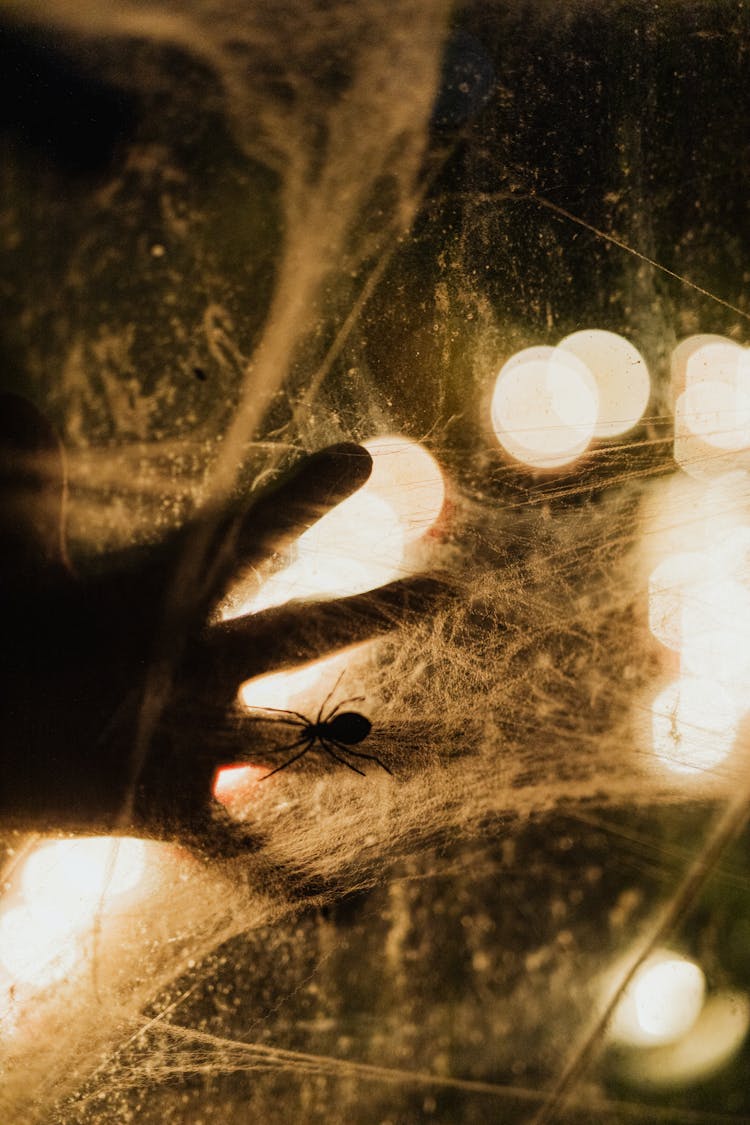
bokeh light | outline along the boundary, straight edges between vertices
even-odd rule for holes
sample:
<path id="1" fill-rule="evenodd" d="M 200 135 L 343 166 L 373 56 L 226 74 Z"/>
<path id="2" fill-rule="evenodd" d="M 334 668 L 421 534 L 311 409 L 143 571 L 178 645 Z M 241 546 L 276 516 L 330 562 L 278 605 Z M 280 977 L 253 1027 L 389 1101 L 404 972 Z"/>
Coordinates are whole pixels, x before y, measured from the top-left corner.
<path id="1" fill-rule="evenodd" d="M 623 1075 L 634 1085 L 660 1088 L 689 1086 L 702 1082 L 726 1065 L 741 1047 L 750 1026 L 750 1001 L 746 994 L 737 991 L 718 993 L 707 998 L 697 1019 L 686 1033 L 672 1043 L 641 1052 L 629 1058 L 622 1069 Z"/>
<path id="2" fill-rule="evenodd" d="M 143 877 L 148 849 L 159 847 L 134 838 L 93 837 L 52 841 L 34 848 L 19 871 L 18 892 L 0 915 L 0 961 L 14 979 L 42 987 L 67 976 L 78 964 L 83 954 L 85 941 L 98 912 L 105 914 L 114 902 L 137 887 Z"/>
<path id="3" fill-rule="evenodd" d="M 703 1007 L 705 992 L 705 977 L 699 966 L 690 960 L 666 950 L 661 950 L 654 953 L 638 970 L 625 991 L 615 1011 L 611 1026 L 611 1036 L 618 1042 L 632 1046 L 650 1046 L 672 1042 L 686 1034 L 695 1023 Z"/>
<path id="4" fill-rule="evenodd" d="M 3 910 L 0 916 L 0 960 L 14 981 L 32 984 L 38 987 L 45 987 L 68 976 L 75 968 L 83 955 L 83 934 L 66 918 L 53 912 L 45 912 L 36 907 L 25 904 Z"/>
<path id="5" fill-rule="evenodd" d="M 445 500 L 445 484 L 443 474 L 436 460 L 421 444 L 399 435 L 374 438 L 361 443 L 373 457 L 372 474 L 361 491 L 374 494 L 387 503 L 398 515 L 406 540 L 410 541 L 424 535 L 437 521 L 443 509 Z"/>
<path id="6" fill-rule="evenodd" d="M 651 388 L 648 368 L 640 352 L 625 338 L 613 332 L 597 329 L 584 329 L 569 335 L 560 342 L 558 348 L 576 357 L 588 368 L 596 381 L 599 401 L 597 420 L 593 436 L 600 438 L 616 436 L 632 428 L 641 418 L 649 400 Z"/>
<path id="7" fill-rule="evenodd" d="M 512 357 L 504 364 L 497 378 L 491 404 L 492 425 L 499 442 L 513 458 L 531 467 L 549 469 L 571 464 L 585 450 L 594 434 L 598 416 L 599 400 L 596 381 L 584 363 L 571 353 L 544 346 L 526 348 Z"/>
<path id="8" fill-rule="evenodd" d="M 63 909 L 70 915 L 80 912 L 86 913 L 103 898 L 120 895 L 138 885 L 144 871 L 146 842 L 135 838 L 92 837 L 52 841 L 36 848 L 23 865 L 21 883 L 25 897 L 30 901 L 44 900 L 46 906 L 56 909 Z"/>
<path id="9" fill-rule="evenodd" d="M 673 771 L 688 774 L 711 770 L 717 767 L 731 751 L 737 735 L 739 716 L 734 700 L 721 684 L 714 680 L 683 676 L 663 690 L 652 703 L 652 742 L 654 754 L 661 764 Z"/>
<path id="10" fill-rule="evenodd" d="M 682 340 L 673 350 L 671 357 L 672 398 L 674 402 L 690 386 L 695 386 L 701 383 L 723 382 L 731 385 L 737 382 L 738 372 L 743 362 L 744 348 L 736 342 L 726 337 L 714 334 L 696 334 Z"/>
<path id="11" fill-rule="evenodd" d="M 747 469 L 750 465 L 750 352 L 732 340 L 714 335 L 701 335 L 687 338 L 674 350 L 672 358 L 672 381 L 675 421 L 674 455 L 676 461 L 685 472 L 699 479 L 729 472 L 735 469 Z"/>

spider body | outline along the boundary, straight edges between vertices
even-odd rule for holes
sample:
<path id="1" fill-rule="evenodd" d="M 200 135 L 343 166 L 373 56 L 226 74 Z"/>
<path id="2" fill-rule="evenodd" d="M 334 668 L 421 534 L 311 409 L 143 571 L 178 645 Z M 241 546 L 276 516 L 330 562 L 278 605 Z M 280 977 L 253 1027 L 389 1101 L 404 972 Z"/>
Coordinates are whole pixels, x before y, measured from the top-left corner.
<path id="1" fill-rule="evenodd" d="M 355 745 L 363 741 L 369 734 L 372 728 L 369 720 L 364 716 L 356 712 L 339 712 L 332 718 L 311 725 L 310 734 L 319 739 L 329 739 L 334 742 L 339 742 L 349 746 Z"/>
<path id="2" fill-rule="evenodd" d="M 363 702 L 363 697 L 344 700 L 326 714 L 325 710 L 342 677 L 343 672 L 324 701 L 314 721 L 299 712 L 273 708 L 260 708 L 285 717 L 276 721 L 299 729 L 299 736 L 294 742 L 280 749 L 297 751 L 292 757 L 265 775 L 264 780 L 300 759 L 310 750 L 317 746 L 333 759 L 359 775 L 365 776 L 364 772 L 347 759 L 351 757 L 374 762 L 390 774 L 391 770 L 377 757 L 350 748 L 361 743 L 369 734 L 373 726 L 366 717 L 358 712 L 341 710 L 347 703 Z"/>

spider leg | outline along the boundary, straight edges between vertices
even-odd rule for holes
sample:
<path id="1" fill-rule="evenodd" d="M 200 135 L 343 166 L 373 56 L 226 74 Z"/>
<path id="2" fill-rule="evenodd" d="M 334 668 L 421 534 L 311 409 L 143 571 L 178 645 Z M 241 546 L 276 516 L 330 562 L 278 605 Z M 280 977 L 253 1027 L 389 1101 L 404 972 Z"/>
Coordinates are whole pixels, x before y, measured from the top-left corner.
<path id="1" fill-rule="evenodd" d="M 262 706 L 253 706 L 252 710 L 260 710 L 270 712 L 277 714 L 282 714 L 295 717 L 301 721 L 305 726 L 309 725 L 309 720 L 307 717 L 296 711 L 278 708 Z"/>
<path id="2" fill-rule="evenodd" d="M 327 716 L 324 722 L 330 722 L 333 717 L 346 705 L 352 703 L 359 703 L 365 701 L 365 696 L 360 697 L 353 697 L 340 701 Z"/>
<path id="3" fill-rule="evenodd" d="M 358 769 L 337 754 L 335 752 L 328 741 L 322 738 L 319 738 L 319 743 L 326 753 L 327 753 L 338 762 L 361 776 L 365 777 L 366 775 L 362 770 Z"/>
<path id="4" fill-rule="evenodd" d="M 345 668 L 338 677 L 333 687 L 326 697 L 319 710 L 316 722 L 320 724 L 323 713 L 329 702 L 334 695 L 345 673 Z"/>
<path id="5" fill-rule="evenodd" d="M 298 728 L 310 725 L 306 719 L 303 724 L 302 719 L 278 718 L 274 718 L 258 715 L 243 715 L 241 720 L 243 723 L 253 721 L 289 725 Z"/>
<path id="6" fill-rule="evenodd" d="M 364 753 L 360 751 L 355 751 L 348 746 L 333 739 L 326 739 L 330 743 L 343 753 L 364 759 L 372 761 L 379 765 L 384 771 L 393 776 L 393 771 L 381 761 L 377 756 Z"/>
<path id="7" fill-rule="evenodd" d="M 303 749 L 285 762 L 275 768 L 258 780 L 262 781 L 266 780 L 275 774 L 286 768 L 304 756 L 310 749 L 314 741 L 308 737 L 284 749 L 290 750 L 295 748 L 304 742 Z"/>

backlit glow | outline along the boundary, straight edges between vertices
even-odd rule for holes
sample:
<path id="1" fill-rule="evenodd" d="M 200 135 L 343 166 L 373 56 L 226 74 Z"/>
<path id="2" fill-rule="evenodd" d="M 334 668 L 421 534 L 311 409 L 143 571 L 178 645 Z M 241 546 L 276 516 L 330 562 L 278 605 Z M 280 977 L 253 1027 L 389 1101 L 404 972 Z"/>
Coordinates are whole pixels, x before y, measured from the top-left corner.
<path id="1" fill-rule="evenodd" d="M 366 592 L 410 573 L 407 545 L 424 535 L 437 520 L 444 506 L 445 486 L 441 470 L 434 458 L 418 443 L 400 436 L 386 436 L 363 442 L 373 458 L 372 474 L 364 486 L 330 511 L 296 540 L 296 556 L 289 566 L 268 578 L 261 587 L 244 596 L 243 591 L 233 591 L 221 615 L 227 619 L 273 607 L 289 600 L 348 596 Z"/>
<path id="2" fill-rule="evenodd" d="M 585 329 L 572 334 L 561 341 L 558 348 L 576 357 L 587 367 L 596 381 L 599 403 L 594 436 L 600 438 L 616 436 L 632 428 L 642 417 L 650 396 L 650 379 L 646 364 L 640 353 L 628 340 L 613 332 L 596 329 Z"/>
<path id="3" fill-rule="evenodd" d="M 143 874 L 146 846 L 145 842 L 134 838 L 95 837 L 54 841 L 40 846 L 27 859 L 22 870 L 21 883 L 24 894 L 28 901 L 43 900 L 48 908 L 87 912 L 104 897 L 121 895 L 137 885 Z"/>
<path id="4" fill-rule="evenodd" d="M 625 1075 L 633 1084 L 660 1088 L 691 1085 L 703 1081 L 726 1065 L 740 1048 L 747 1034 L 750 1023 L 750 1002 L 746 994 L 735 992 L 723 992 L 708 997 L 697 1019 L 686 1033 L 672 1043 L 641 1052 L 627 1060 Z"/>
<path id="5" fill-rule="evenodd" d="M 672 358 L 672 383 L 675 400 L 675 427 L 674 454 L 676 462 L 690 475 L 701 478 L 750 467 L 750 352 L 733 341 L 719 336 L 702 335 L 688 338 L 675 349 Z"/>
<path id="6" fill-rule="evenodd" d="M 401 436 L 385 436 L 362 442 L 373 458 L 372 474 L 361 491 L 374 494 L 387 503 L 397 514 L 407 541 L 418 538 L 427 532 L 438 520 L 445 502 L 445 486 L 442 472 L 434 458 L 422 445 Z"/>
<path id="7" fill-rule="evenodd" d="M 321 696 L 318 706 L 335 685 L 338 678 L 353 660 L 353 652 L 364 651 L 368 646 L 364 644 L 319 660 L 285 671 L 262 676 L 247 681 L 241 686 L 239 694 L 240 701 L 246 708 L 272 708 L 300 711 L 306 714 L 313 700 Z"/>
<path id="8" fill-rule="evenodd" d="M 614 1015 L 610 1034 L 619 1042 L 633 1046 L 651 1046 L 673 1042 L 688 1033 L 700 1015 L 705 995 L 705 977 L 699 966 L 690 960 L 667 951 L 659 951 L 647 960 L 639 969 L 623 995 Z"/>
<path id="9" fill-rule="evenodd" d="M 491 405 L 492 425 L 499 442 L 512 457 L 528 466 L 548 469 L 570 464 L 585 450 L 594 434 L 598 416 L 599 400 L 596 381 L 585 364 L 570 352 L 539 346 L 523 350 L 507 361 L 497 377 Z"/>
<path id="10" fill-rule="evenodd" d="M 653 751 L 659 761 L 670 770 L 681 773 L 698 773 L 716 768 L 732 749 L 737 734 L 739 715 L 735 702 L 722 685 L 714 680 L 683 676 L 660 693 L 652 704 L 652 727 Z"/>
<path id="11" fill-rule="evenodd" d="M 136 887 L 142 879 L 148 845 L 139 839 L 98 837 L 54 841 L 37 847 L 26 860 L 20 872 L 17 893 L 11 896 L 12 902 L 0 914 L 0 960 L 13 979 L 43 987 L 67 976 L 79 963 L 84 953 L 86 941 L 98 912 L 105 913 L 121 898 Z"/>
<path id="12" fill-rule="evenodd" d="M 300 536 L 297 542 L 297 558 L 289 567 L 271 576 L 260 589 L 246 612 L 257 612 L 293 599 L 348 596 L 368 591 L 404 575 L 404 530 L 398 515 L 390 505 L 378 496 L 361 489 L 330 511 Z"/>
<path id="13" fill-rule="evenodd" d="M 214 781 L 213 790 L 214 797 L 231 812 L 235 812 L 244 807 L 252 795 L 252 791 L 268 770 L 262 767 L 247 765 L 239 765 L 226 767 L 218 771 Z"/>

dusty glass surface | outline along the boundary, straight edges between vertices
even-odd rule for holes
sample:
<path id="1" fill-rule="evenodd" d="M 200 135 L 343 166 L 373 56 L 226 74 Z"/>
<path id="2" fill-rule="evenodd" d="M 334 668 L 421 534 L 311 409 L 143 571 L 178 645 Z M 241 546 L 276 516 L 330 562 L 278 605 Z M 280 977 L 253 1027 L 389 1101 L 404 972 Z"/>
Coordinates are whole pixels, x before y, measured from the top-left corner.
<path id="1" fill-rule="evenodd" d="M 419 443 L 434 458 L 351 514 L 291 557 L 301 588 L 268 578 L 265 605 L 319 587 L 337 596 L 421 572 L 447 580 L 439 602 L 299 679 L 251 685 L 244 706 L 290 708 L 314 718 L 324 702 L 356 697 L 373 730 L 357 747 L 387 764 L 365 763 L 364 779 L 317 748 L 265 783 L 250 741 L 246 771 L 217 790 L 233 817 L 262 841 L 236 856 L 215 858 L 176 842 L 58 838 L 55 822 L 5 832 L 4 896 L 0 904 L 1 1119 L 21 1123 L 419 1122 L 750 1121 L 747 691 L 750 678 L 750 370 L 747 359 L 749 15 L 741 3 L 475 3 L 449 8 L 438 0 L 231 4 L 218 0 L 120 4 L 19 0 L 2 11 L 2 388 L 33 401 L 56 428 L 67 452 L 67 547 L 81 577 L 106 574 L 125 548 L 148 552 L 214 498 L 258 496 L 297 456 L 343 440 L 389 439 L 374 451 L 376 470 Z M 261 612 L 257 580 L 245 574 L 226 613 Z M 346 577 L 328 572 L 343 555 Z"/>

